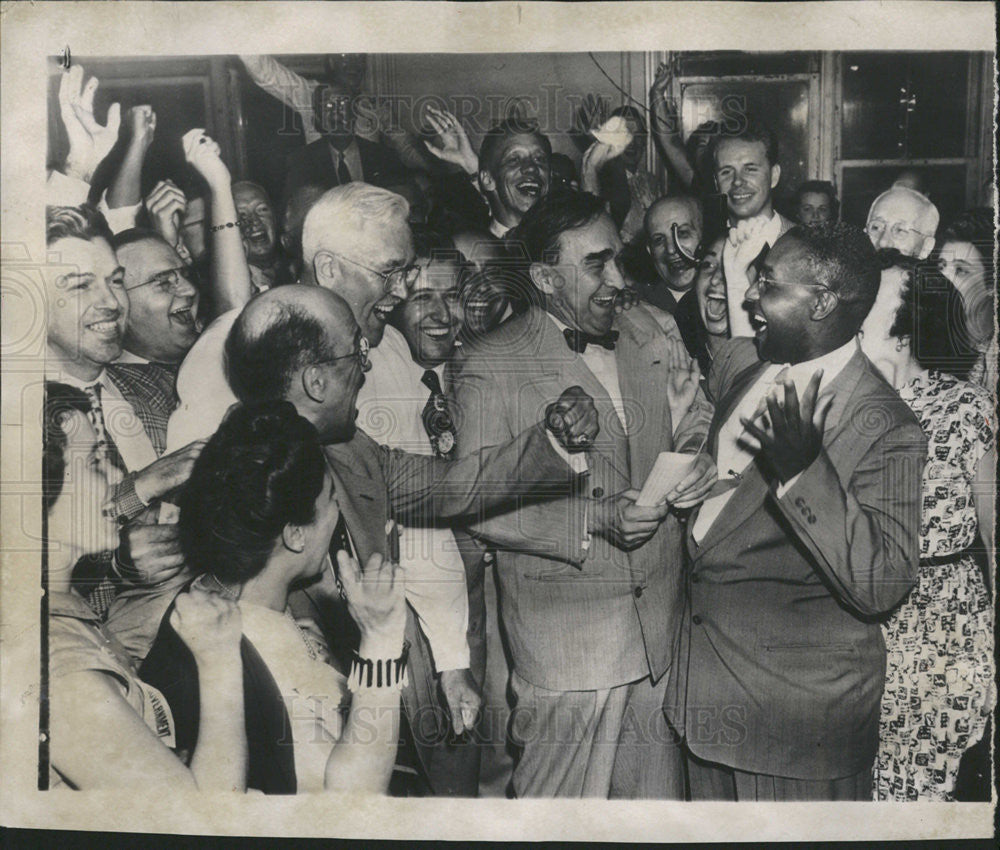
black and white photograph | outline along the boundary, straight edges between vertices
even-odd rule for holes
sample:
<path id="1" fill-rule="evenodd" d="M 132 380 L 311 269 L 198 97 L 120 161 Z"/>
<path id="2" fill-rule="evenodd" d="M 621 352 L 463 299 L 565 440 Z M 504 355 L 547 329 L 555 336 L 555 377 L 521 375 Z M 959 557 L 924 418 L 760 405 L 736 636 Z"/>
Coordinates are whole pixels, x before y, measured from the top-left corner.
<path id="1" fill-rule="evenodd" d="M 994 837 L 995 557 L 997 422 L 995 44 L 993 3 L 284 3 L 7 3 L 3 55 L 3 695 L 3 825 L 56 829 L 274 836 L 665 841 Z"/>

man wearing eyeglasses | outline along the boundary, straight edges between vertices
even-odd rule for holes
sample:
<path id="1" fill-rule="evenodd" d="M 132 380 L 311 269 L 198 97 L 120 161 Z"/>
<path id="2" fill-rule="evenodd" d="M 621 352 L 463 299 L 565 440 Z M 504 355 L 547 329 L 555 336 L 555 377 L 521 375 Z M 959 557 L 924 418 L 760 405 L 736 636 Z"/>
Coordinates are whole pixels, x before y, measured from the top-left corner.
<path id="1" fill-rule="evenodd" d="M 869 211 L 865 230 L 876 249 L 893 248 L 906 256 L 922 259 L 927 258 L 934 246 L 936 232 L 940 217 L 936 206 L 922 194 L 903 186 L 895 186 L 877 197 Z"/>
<path id="2" fill-rule="evenodd" d="M 667 706 L 672 722 L 684 735 L 692 800 L 869 800 L 886 658 L 877 618 L 895 606 L 912 587 L 917 564 L 921 473 L 927 445 L 915 417 L 859 349 L 856 335 L 878 292 L 880 273 L 875 252 L 862 230 L 841 223 L 790 230 L 767 252 L 749 289 L 746 271 L 761 251 L 761 237 L 732 232 L 724 250 L 732 338 L 718 350 L 707 383 L 717 409 L 709 439 L 719 470 L 719 485 L 688 523 L 688 601 Z"/>
<path id="3" fill-rule="evenodd" d="M 389 315 L 404 299 L 419 274 L 408 221 L 408 205 L 404 198 L 386 190 L 360 182 L 330 189 L 311 208 L 302 227 L 303 263 L 312 267 L 314 280 L 319 285 L 336 293 L 350 305 L 358 324 L 372 346 L 380 344 Z"/>

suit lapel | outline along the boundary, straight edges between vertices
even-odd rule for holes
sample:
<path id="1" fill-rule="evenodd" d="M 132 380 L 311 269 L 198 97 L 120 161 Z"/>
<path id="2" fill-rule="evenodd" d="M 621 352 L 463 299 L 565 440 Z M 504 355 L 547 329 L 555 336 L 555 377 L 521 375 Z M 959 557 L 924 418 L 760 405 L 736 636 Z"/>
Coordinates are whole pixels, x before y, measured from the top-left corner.
<path id="1" fill-rule="evenodd" d="M 602 384 L 586 364 L 582 356 L 574 354 L 568 347 L 562 332 L 544 311 L 535 309 L 526 314 L 526 318 L 540 328 L 541 337 L 538 349 L 538 362 L 543 370 L 536 388 L 545 404 L 555 401 L 564 389 L 577 384 L 593 398 L 600 422 L 600 430 L 590 455 L 599 454 L 604 463 L 610 463 L 618 476 L 624 479 L 622 486 L 629 484 L 630 478 L 627 460 L 629 447 L 612 400 Z M 621 388 L 621 366 L 619 366 L 619 383 Z"/>
<path id="2" fill-rule="evenodd" d="M 634 409 L 639 415 L 628 434 L 630 479 L 633 486 L 640 487 L 653 466 L 660 451 L 673 450 L 672 434 L 674 426 L 663 387 L 650 392 L 649 375 L 661 371 L 655 368 L 661 364 L 662 354 L 650 345 L 652 337 L 623 316 L 616 324 L 620 332 L 619 344 L 616 348 L 616 359 L 620 389 L 626 410 Z"/>
<path id="3" fill-rule="evenodd" d="M 742 525 L 751 514 L 761 506 L 769 491 L 768 483 L 756 459 L 748 467 L 729 501 L 706 533 L 700 544 L 692 546 L 693 557 L 698 558 Z M 832 394 L 833 400 L 825 422 L 823 445 L 828 451 L 842 431 L 841 419 L 864 370 L 864 356 L 859 349 L 832 382 L 820 392 L 819 400 Z M 738 376 L 726 398 L 724 415 L 713 422 L 714 440 L 717 439 L 718 430 L 752 385 L 755 379 L 769 364 L 763 363 L 750 367 Z M 689 535 L 694 523 L 694 518 L 689 523 Z M 717 457 L 717 446 L 713 446 L 713 455 Z"/>

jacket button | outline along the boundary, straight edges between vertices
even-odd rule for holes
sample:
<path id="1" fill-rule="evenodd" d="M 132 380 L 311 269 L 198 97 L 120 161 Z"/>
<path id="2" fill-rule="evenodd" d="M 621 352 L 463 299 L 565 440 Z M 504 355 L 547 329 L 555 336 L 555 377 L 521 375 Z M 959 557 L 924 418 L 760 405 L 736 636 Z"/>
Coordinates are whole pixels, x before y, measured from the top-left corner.
<path id="1" fill-rule="evenodd" d="M 817 520 L 815 516 L 815 515 L 810 514 L 808 518 L 808 523 L 811 524 L 815 524 Z"/>
<path id="2" fill-rule="evenodd" d="M 595 487 L 592 491 L 592 496 L 595 498 L 600 498 L 604 495 L 604 491 L 602 487 Z"/>
<path id="3" fill-rule="evenodd" d="M 494 560 L 494 556 L 492 551 L 488 551 L 483 554 L 482 559 L 485 563 L 492 563 Z"/>
<path id="4" fill-rule="evenodd" d="M 692 617 L 692 621 L 694 625 L 699 625 L 702 623 L 702 619 L 699 615 L 695 615 Z"/>
<path id="5" fill-rule="evenodd" d="M 636 598 L 640 598 L 643 593 L 643 588 L 639 586 L 636 586 L 633 591 L 633 593 Z"/>

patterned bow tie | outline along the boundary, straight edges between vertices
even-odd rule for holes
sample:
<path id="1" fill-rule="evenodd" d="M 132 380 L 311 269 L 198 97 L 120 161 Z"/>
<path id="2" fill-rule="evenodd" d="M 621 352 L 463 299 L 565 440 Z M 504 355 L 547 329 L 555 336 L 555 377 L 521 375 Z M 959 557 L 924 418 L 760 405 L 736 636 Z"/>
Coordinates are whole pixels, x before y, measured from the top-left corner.
<path id="1" fill-rule="evenodd" d="M 589 334 L 571 328 L 567 328 L 563 331 L 568 347 L 576 353 L 583 353 L 589 344 L 598 345 L 608 350 L 614 350 L 619 336 L 619 331 L 610 331 L 603 335 L 598 336 Z"/>

